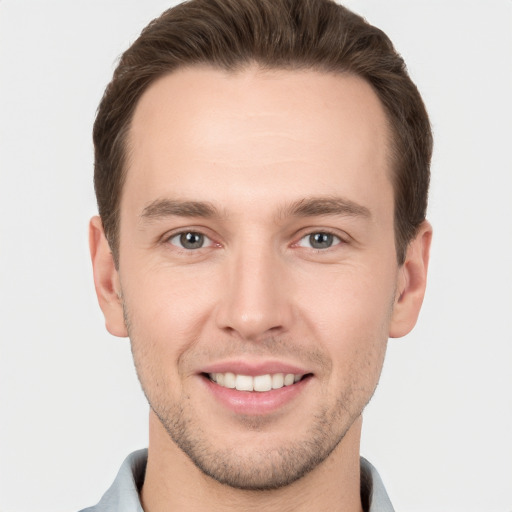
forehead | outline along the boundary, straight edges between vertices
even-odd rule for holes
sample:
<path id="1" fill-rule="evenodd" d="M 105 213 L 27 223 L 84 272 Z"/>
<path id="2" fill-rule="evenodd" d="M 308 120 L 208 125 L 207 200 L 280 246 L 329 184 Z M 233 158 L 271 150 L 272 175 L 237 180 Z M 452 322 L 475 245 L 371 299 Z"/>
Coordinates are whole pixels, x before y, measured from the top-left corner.
<path id="1" fill-rule="evenodd" d="M 311 195 L 350 195 L 359 202 L 369 201 L 369 188 L 390 187 L 388 163 L 389 130 L 384 109 L 370 85 L 360 78 L 347 74 L 326 73 L 317 71 L 263 70 L 255 66 L 236 73 L 206 67 L 184 68 L 155 81 L 142 96 L 135 110 L 129 134 L 126 189 L 126 200 L 135 200 L 141 209 L 158 196 L 180 196 L 193 199 L 227 201 L 237 197 L 251 201 L 265 198 L 270 202 L 275 195 L 280 201 L 295 200 L 309 188 Z"/>

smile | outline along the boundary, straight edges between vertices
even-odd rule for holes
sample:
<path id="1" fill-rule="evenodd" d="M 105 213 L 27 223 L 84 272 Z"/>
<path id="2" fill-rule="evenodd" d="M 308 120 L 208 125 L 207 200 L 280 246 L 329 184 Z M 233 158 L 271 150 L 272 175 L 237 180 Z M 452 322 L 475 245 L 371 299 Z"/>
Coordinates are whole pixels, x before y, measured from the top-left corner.
<path id="1" fill-rule="evenodd" d="M 264 392 L 282 388 L 286 386 L 290 386 L 299 381 L 305 376 L 302 374 L 288 374 L 280 373 L 251 376 L 228 372 L 224 373 L 207 373 L 210 380 L 225 388 L 239 390 L 237 391 Z"/>

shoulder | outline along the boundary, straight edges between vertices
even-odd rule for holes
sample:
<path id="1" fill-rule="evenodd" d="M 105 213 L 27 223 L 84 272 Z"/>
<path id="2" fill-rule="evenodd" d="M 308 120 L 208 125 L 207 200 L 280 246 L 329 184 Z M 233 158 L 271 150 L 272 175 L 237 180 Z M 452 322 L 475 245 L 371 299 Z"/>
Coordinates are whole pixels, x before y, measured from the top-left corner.
<path id="1" fill-rule="evenodd" d="M 111 487 L 107 490 L 97 505 L 83 509 L 79 512 L 143 512 L 139 497 L 139 491 L 144 480 L 147 460 L 147 449 L 143 449 L 132 453 L 125 459 Z"/>
<path id="2" fill-rule="evenodd" d="M 372 512 L 394 512 L 394 509 L 388 496 L 381 478 L 375 467 L 367 460 L 361 456 L 360 460 L 361 474 L 361 497 L 363 505 L 365 511 Z"/>

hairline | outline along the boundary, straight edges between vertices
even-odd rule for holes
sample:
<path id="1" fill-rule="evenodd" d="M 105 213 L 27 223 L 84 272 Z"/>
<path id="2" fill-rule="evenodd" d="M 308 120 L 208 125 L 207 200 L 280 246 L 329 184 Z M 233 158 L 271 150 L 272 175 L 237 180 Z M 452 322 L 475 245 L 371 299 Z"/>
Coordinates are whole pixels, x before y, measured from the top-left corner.
<path id="1" fill-rule="evenodd" d="M 133 144 L 129 144 L 132 132 L 132 125 L 136 110 L 142 98 L 151 87 L 157 82 L 180 71 L 204 69 L 223 71 L 228 75 L 242 74 L 252 67 L 259 72 L 292 72 L 296 71 L 315 72 L 336 76 L 351 76 L 359 78 L 368 84 L 376 96 L 385 114 L 387 147 L 387 172 L 392 187 L 393 201 L 393 222 L 395 251 L 399 265 L 403 264 L 404 257 L 399 246 L 397 236 L 397 208 L 396 179 L 400 163 L 398 138 L 399 134 L 393 123 L 393 117 L 388 108 L 384 103 L 375 87 L 370 80 L 361 74 L 349 69 L 344 69 L 342 65 L 337 68 L 319 63 L 304 63 L 291 61 L 287 64 L 281 63 L 272 64 L 256 58 L 240 60 L 233 65 L 229 65 L 216 61 L 202 61 L 183 63 L 178 64 L 172 68 L 155 75 L 147 82 L 131 107 L 129 116 L 116 137 L 115 143 L 119 145 L 121 152 L 120 178 L 118 184 L 117 200 L 113 214 L 114 219 L 112 232 L 108 238 L 116 269 L 119 265 L 121 206 L 127 175 L 133 150 Z"/>

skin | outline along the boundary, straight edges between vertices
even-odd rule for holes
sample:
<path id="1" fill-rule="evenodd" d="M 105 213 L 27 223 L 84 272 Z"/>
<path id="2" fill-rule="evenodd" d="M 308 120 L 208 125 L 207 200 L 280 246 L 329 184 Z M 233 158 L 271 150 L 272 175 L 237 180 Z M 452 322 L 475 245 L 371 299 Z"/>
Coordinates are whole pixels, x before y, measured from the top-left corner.
<path id="1" fill-rule="evenodd" d="M 264 71 L 253 66 L 234 74 L 206 67 L 195 67 L 176 71 L 156 81 L 140 98 L 130 130 L 128 171 L 121 202 L 120 259 L 116 269 L 98 217 L 91 219 L 90 239 L 96 289 L 109 332 L 117 336 L 130 336 L 137 372 L 151 407 L 148 467 L 141 497 L 145 512 L 215 510 L 303 510 L 360 511 L 359 482 L 359 445 L 362 411 L 373 394 L 381 372 L 388 337 L 404 336 L 415 324 L 424 294 L 431 234 L 430 224 L 424 222 L 408 249 L 405 263 L 398 268 L 394 238 L 389 132 L 383 108 L 370 86 L 358 77 L 309 71 Z M 299 391 L 277 408 L 240 413 L 219 402 L 203 372 L 211 364 L 293 365 L 309 375 Z M 206 243 L 196 250 L 180 246 L 180 233 L 201 233 Z M 332 245 L 312 248 L 310 234 L 332 233 Z"/>

